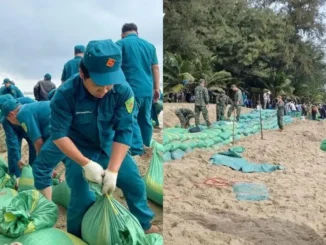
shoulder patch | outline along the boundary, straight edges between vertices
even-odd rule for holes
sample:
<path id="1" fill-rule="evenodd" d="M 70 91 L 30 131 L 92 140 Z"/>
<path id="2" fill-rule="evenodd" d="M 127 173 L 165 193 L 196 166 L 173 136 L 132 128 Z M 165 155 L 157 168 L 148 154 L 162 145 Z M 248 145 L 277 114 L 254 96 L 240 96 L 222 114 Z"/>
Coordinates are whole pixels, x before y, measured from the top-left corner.
<path id="1" fill-rule="evenodd" d="M 26 124 L 24 123 L 22 123 L 21 126 L 26 133 L 27 133 L 28 130 Z"/>
<path id="2" fill-rule="evenodd" d="M 132 97 L 128 99 L 125 103 L 126 108 L 129 114 L 130 113 L 133 111 L 134 105 L 134 97 Z"/>

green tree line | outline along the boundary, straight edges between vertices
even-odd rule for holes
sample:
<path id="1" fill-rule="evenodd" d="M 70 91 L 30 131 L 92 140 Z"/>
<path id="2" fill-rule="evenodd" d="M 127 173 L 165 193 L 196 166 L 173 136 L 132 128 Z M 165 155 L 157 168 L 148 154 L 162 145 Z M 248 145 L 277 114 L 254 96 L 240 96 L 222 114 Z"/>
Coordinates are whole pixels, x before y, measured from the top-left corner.
<path id="1" fill-rule="evenodd" d="M 164 92 L 178 92 L 186 88 L 192 88 L 200 78 L 206 79 L 208 87 L 213 90 L 222 88 L 226 89 L 231 84 L 237 84 L 240 88 L 253 92 L 259 92 L 266 88 L 271 91 L 274 96 L 281 95 L 313 102 L 322 102 L 326 99 L 324 90 L 326 74 L 325 51 L 325 27 L 323 10 L 325 6 L 325 0 L 191 0 L 185 1 L 173 0 L 164 0 Z M 188 85 L 183 85 L 184 80 L 188 80 Z"/>

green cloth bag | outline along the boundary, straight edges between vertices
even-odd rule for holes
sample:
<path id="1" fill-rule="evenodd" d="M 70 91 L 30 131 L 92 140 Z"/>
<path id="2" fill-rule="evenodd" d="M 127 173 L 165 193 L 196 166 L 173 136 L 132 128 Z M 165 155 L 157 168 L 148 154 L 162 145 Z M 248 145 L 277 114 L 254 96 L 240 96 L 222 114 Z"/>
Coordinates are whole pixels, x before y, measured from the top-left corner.
<path id="1" fill-rule="evenodd" d="M 52 200 L 53 202 L 66 208 L 67 210 L 70 200 L 71 192 L 69 187 L 68 186 L 66 181 L 63 181 L 60 183 L 53 182 L 52 193 Z"/>
<path id="2" fill-rule="evenodd" d="M 48 228 L 54 226 L 58 218 L 58 209 L 55 203 L 46 199 L 41 193 L 35 190 L 27 190 L 19 193 L 16 197 L 12 198 L 10 203 L 7 206 L 0 208 L 0 233 L 6 236 L 15 238 L 44 228 Z"/>
<path id="3" fill-rule="evenodd" d="M 19 192 L 27 190 L 31 190 L 35 189 L 34 184 L 34 178 L 32 168 L 30 165 L 27 165 L 22 168 L 22 170 L 21 175 L 19 180 L 18 191 Z"/>
<path id="4" fill-rule="evenodd" d="M 163 157 L 160 153 L 158 149 L 161 147 L 159 143 L 155 141 L 153 141 L 151 147 L 152 145 L 152 157 L 150 163 L 150 165 L 144 177 L 144 179 L 146 187 L 147 197 L 154 202 L 160 205 L 163 205 Z"/>
<path id="5" fill-rule="evenodd" d="M 117 245 L 163 245 L 163 239 L 161 235 L 157 234 L 146 235 L 137 219 L 121 204 L 110 195 L 101 195 L 101 186 L 90 182 L 90 187 L 100 196 L 97 200 L 88 210 L 84 216 L 82 223 L 82 239 L 90 245 L 104 245 L 108 244 Z"/>
<path id="6" fill-rule="evenodd" d="M 17 191 L 13 189 L 9 188 L 3 188 L 1 189 L 0 190 L 0 208 L 4 206 L 7 206 L 10 202 L 12 198 L 18 195 Z"/>
<path id="7" fill-rule="evenodd" d="M 54 228 L 47 228 L 27 234 L 13 240 L 13 241 L 22 243 L 24 245 L 88 245 L 85 242 L 73 235 L 61 230 Z"/>
<path id="8" fill-rule="evenodd" d="M 6 161 L 1 157 L 0 158 L 0 189 L 3 188 L 7 187 L 8 188 L 15 188 L 16 181 L 16 177 L 14 176 L 10 176 L 8 173 L 8 166 Z"/>

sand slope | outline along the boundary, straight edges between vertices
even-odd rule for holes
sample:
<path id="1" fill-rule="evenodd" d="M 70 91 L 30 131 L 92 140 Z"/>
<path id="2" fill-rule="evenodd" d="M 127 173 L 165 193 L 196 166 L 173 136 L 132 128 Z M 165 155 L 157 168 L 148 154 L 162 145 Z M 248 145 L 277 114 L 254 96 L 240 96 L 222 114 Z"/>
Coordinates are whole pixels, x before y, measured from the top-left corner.
<path id="1" fill-rule="evenodd" d="M 165 164 L 164 172 L 164 237 L 166 245 L 178 244 L 207 245 L 229 244 L 234 245 L 251 245 L 255 244 L 272 245 L 276 244 L 315 245 L 326 244 L 324 237 L 326 233 L 326 199 L 325 195 L 326 187 L 326 153 L 319 150 L 320 143 L 326 136 L 326 122 L 298 121 L 286 128 L 285 132 L 281 133 L 274 131 L 264 131 L 265 140 L 261 140 L 259 134 L 240 141 L 236 144 L 247 148 L 244 157 L 253 162 L 280 163 L 285 166 L 285 170 L 271 173 L 245 174 L 227 168 L 210 165 L 208 161 L 210 156 L 217 152 L 197 150 L 189 154 L 182 160 Z M 243 202 L 237 201 L 231 187 L 211 187 L 200 184 L 194 187 L 194 183 L 203 183 L 208 178 L 216 177 L 231 181 L 246 181 L 267 185 L 271 200 L 259 202 Z"/>

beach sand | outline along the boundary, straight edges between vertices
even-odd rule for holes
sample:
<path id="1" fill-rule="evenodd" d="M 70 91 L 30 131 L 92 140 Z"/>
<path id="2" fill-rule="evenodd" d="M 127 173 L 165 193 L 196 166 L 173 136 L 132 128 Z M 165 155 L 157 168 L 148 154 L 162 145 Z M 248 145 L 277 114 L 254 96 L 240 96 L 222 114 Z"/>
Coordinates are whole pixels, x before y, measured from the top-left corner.
<path id="1" fill-rule="evenodd" d="M 326 244 L 324 237 L 326 236 L 326 199 L 325 195 L 326 187 L 326 154 L 319 149 L 320 143 L 326 136 L 326 122 L 303 121 L 299 120 L 285 127 L 285 131 L 281 133 L 276 131 L 264 131 L 264 140 L 261 140 L 260 134 L 237 141 L 236 146 L 243 146 L 246 150 L 243 156 L 250 161 L 256 163 L 275 163 L 284 165 L 285 170 L 277 171 L 270 173 L 257 173 L 245 174 L 226 167 L 218 167 L 210 164 L 208 160 L 216 151 L 197 150 L 187 155 L 180 161 L 174 161 L 164 164 L 164 245 L 204 245 L 284 245 L 288 244 L 303 245 L 319 245 Z M 269 189 L 270 199 L 266 201 L 256 202 L 237 201 L 231 186 L 215 187 L 200 184 L 209 178 L 221 178 L 229 182 L 250 182 L 264 185 Z M 193 108 L 193 105 L 165 103 L 164 106 L 165 126 L 174 126 L 178 121 L 173 112 L 175 108 L 182 107 Z M 215 107 L 210 106 L 209 111 L 211 120 L 215 117 Z M 225 147 L 220 151 L 229 149 Z"/>
<path id="2" fill-rule="evenodd" d="M 162 235 L 163 223 L 163 212 L 162 207 L 155 204 L 150 201 L 148 201 L 150 207 L 156 215 L 152 223 L 157 225 L 160 229 Z M 147 154 L 146 156 L 141 158 L 137 156 L 135 159 L 138 165 L 141 175 L 145 175 L 146 171 L 148 168 L 150 162 L 150 158 L 151 154 Z M 58 229 L 66 230 L 66 209 L 58 205 L 59 209 L 59 217 L 55 227 L 60 228 Z M 121 190 L 117 188 L 114 194 L 115 198 L 123 204 L 127 206 Z M 162 144 L 162 130 L 155 129 L 153 135 L 153 139 L 154 139 Z M 27 161 L 28 159 L 28 147 L 25 141 L 23 141 L 22 153 L 23 155 L 22 160 Z M 6 150 L 0 154 L 6 161 L 7 159 L 7 155 Z M 163 119 L 163 113 L 161 113 L 159 119 L 161 123 Z M 64 168 L 63 163 L 56 169 L 59 170 Z M 0 130 L 0 136 L 3 135 L 1 131 L 2 127 Z M 0 142 L 2 142 L 3 139 L 0 139 Z"/>

